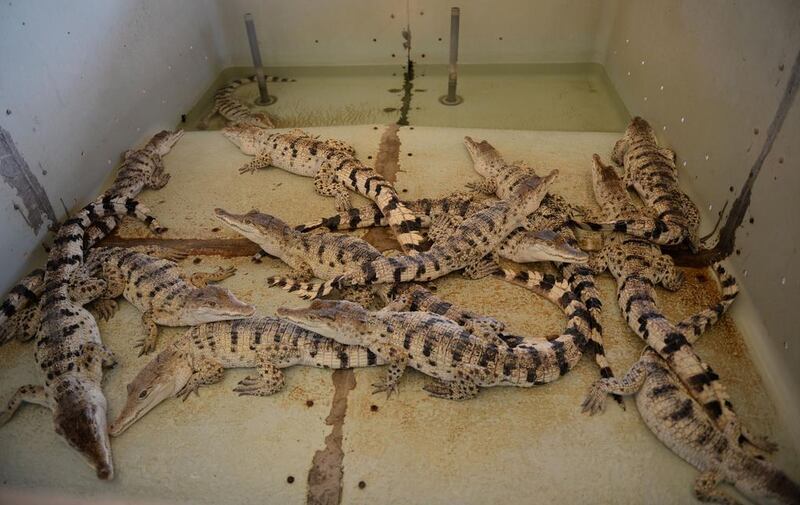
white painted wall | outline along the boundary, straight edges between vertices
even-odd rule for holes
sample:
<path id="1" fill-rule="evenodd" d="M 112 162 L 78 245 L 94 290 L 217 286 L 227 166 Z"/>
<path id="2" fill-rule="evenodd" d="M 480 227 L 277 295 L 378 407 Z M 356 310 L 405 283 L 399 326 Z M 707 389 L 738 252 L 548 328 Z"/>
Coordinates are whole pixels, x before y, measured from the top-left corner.
<path id="1" fill-rule="evenodd" d="M 515 0 L 494 1 L 476 0 L 393 0 L 377 2 L 372 0 L 340 0 L 336 1 L 300 0 L 289 2 L 278 0 L 225 0 L 220 22 L 225 34 L 227 65 L 249 65 L 251 60 L 243 25 L 243 13 L 252 12 L 255 17 L 263 59 L 272 66 L 297 65 L 348 65 L 405 63 L 401 30 L 411 26 L 413 58 L 419 62 L 447 63 L 451 5 L 462 8 L 460 59 L 462 63 L 573 62 L 602 61 L 603 52 L 597 53 L 596 39 L 604 40 L 613 10 L 606 8 L 616 3 L 602 0 L 539 0 L 534 2 Z"/>
<path id="2" fill-rule="evenodd" d="M 682 182 L 706 213 L 703 232 L 711 229 L 724 202 L 732 204 L 764 142 L 764 137 L 786 85 L 787 76 L 800 46 L 800 3 L 793 0 L 775 0 L 768 2 L 718 0 L 708 1 L 676 0 L 652 2 L 621 0 L 613 20 L 605 63 L 607 73 L 631 114 L 644 116 L 656 127 L 665 143 L 675 148 L 679 157 Z M 736 236 L 739 253 L 731 258 L 746 292 L 732 310 L 740 329 L 748 334 L 751 351 L 774 396 L 800 443 L 800 367 L 800 309 L 800 227 L 797 221 L 800 216 L 800 103 L 795 103 L 755 185 L 748 217 Z M 751 301 L 756 310 L 748 310 Z"/>
<path id="3" fill-rule="evenodd" d="M 119 159 L 120 153 L 160 129 L 174 126 L 222 68 L 221 42 L 217 22 L 217 3 L 212 0 L 103 0 L 64 2 L 57 0 L 5 1 L 0 6 L 0 126 L 9 131 L 24 158 L 47 192 L 58 217 L 63 217 L 66 209 L 89 201 Z M 0 251 L 5 263 L 0 272 L 2 293 L 29 269 L 29 260 L 47 231 L 35 234 L 12 205 L 19 200 L 11 187 L 0 183 Z"/>

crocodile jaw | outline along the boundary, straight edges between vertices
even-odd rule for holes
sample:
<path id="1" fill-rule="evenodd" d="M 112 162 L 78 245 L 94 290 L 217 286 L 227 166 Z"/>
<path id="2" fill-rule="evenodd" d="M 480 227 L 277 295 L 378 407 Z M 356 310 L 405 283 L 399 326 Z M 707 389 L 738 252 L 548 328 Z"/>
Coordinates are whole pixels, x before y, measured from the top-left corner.
<path id="1" fill-rule="evenodd" d="M 368 312 L 361 306 L 352 302 L 329 300 L 314 300 L 309 307 L 293 309 L 285 307 L 280 307 L 276 310 L 278 315 L 285 318 L 303 328 L 347 345 L 363 345 L 364 337 L 367 333 Z"/>
<path id="2" fill-rule="evenodd" d="M 73 376 L 63 378 L 63 383 L 51 389 L 62 392 L 53 398 L 54 410 L 54 428 L 57 434 L 63 437 L 72 448 L 78 451 L 96 472 L 99 479 L 112 480 L 114 471 L 107 426 L 107 403 L 99 385 L 92 381 Z"/>

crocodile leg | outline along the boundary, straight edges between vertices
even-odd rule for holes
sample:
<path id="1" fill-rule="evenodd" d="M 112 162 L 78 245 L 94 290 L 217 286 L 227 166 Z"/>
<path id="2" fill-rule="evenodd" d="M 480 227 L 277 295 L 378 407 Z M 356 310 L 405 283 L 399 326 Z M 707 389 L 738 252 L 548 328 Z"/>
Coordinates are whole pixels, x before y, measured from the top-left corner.
<path id="1" fill-rule="evenodd" d="M 198 390 L 201 386 L 214 384 L 222 380 L 224 373 L 224 369 L 221 363 L 209 357 L 201 356 L 199 357 L 191 357 L 190 361 L 192 368 L 192 375 L 182 389 L 177 392 L 175 397 L 182 397 L 183 402 L 189 397 L 192 392 L 199 396 Z"/>
<path id="2" fill-rule="evenodd" d="M 38 404 L 50 408 L 43 386 L 30 384 L 21 387 L 13 394 L 7 405 L 5 410 L 0 415 L 0 426 L 6 424 L 13 416 L 23 402 Z"/>
<path id="3" fill-rule="evenodd" d="M 455 400 L 464 400 L 476 398 L 480 390 L 478 383 L 480 376 L 480 371 L 476 368 L 470 368 L 457 371 L 455 380 L 449 381 L 438 379 L 424 386 L 423 389 L 429 393 L 432 397 Z"/>
<path id="4" fill-rule="evenodd" d="M 491 255 L 483 258 L 473 263 L 466 266 L 463 271 L 463 275 L 467 278 L 472 279 L 479 279 L 490 275 L 499 270 L 498 259 L 496 253 L 491 253 Z"/>
<path id="5" fill-rule="evenodd" d="M 478 192 L 491 195 L 495 194 L 497 190 L 497 182 L 495 178 L 491 177 L 487 177 L 479 181 L 469 182 L 466 185 L 466 187 Z"/>
<path id="6" fill-rule="evenodd" d="M 386 377 L 383 381 L 372 384 L 373 388 L 373 395 L 386 390 L 388 399 L 392 393 L 399 393 L 398 383 L 408 365 L 408 355 L 404 349 L 395 347 L 388 344 L 382 343 L 375 346 L 375 353 L 386 360 L 388 365 L 387 370 Z"/>
<path id="7" fill-rule="evenodd" d="M 108 262 L 103 265 L 103 276 L 107 284 L 106 289 L 101 298 L 95 301 L 94 306 L 101 319 L 109 320 L 118 309 L 118 305 L 115 299 L 123 294 L 127 281 L 121 269 L 112 262 Z"/>
<path id="8" fill-rule="evenodd" d="M 72 279 L 69 284 L 69 291 L 70 297 L 76 304 L 85 305 L 101 296 L 107 288 L 107 284 L 105 280 L 93 277 L 87 276 L 82 273 L 77 273 Z"/>
<path id="9" fill-rule="evenodd" d="M 342 183 L 337 180 L 332 170 L 323 168 L 318 172 L 314 178 L 314 186 L 317 193 L 321 195 L 335 198 L 337 212 L 345 212 L 352 208 L 349 191 Z"/>
<path id="10" fill-rule="evenodd" d="M 240 395 L 267 396 L 277 393 L 285 387 L 285 377 L 278 365 L 288 366 L 297 363 L 301 356 L 297 349 L 286 346 L 274 346 L 257 351 L 257 376 L 248 376 L 241 380 L 233 391 Z"/>
<path id="11" fill-rule="evenodd" d="M 209 282 L 218 282 L 234 275 L 237 267 L 231 266 L 229 267 L 219 267 L 215 272 L 197 272 L 192 274 L 190 278 L 191 284 L 198 288 L 203 288 L 207 286 Z"/>
<path id="12" fill-rule="evenodd" d="M 22 342 L 26 342 L 35 336 L 40 324 L 41 314 L 40 305 L 37 303 L 17 312 L 0 328 L 0 343 L 4 343 L 14 338 Z"/>
<path id="13" fill-rule="evenodd" d="M 647 376 L 647 364 L 641 360 L 635 363 L 621 379 L 612 377 L 600 379 L 593 384 L 582 404 L 582 411 L 587 412 L 591 415 L 603 411 L 605 406 L 605 401 L 608 394 L 615 394 L 625 396 L 635 394 L 642 386 Z"/>
<path id="14" fill-rule="evenodd" d="M 134 346 L 140 348 L 139 356 L 148 354 L 155 350 L 158 339 L 159 330 L 155 320 L 155 316 L 152 310 L 148 310 L 142 314 L 142 322 L 145 326 L 148 336 L 137 341 L 136 345 Z"/>
<path id="15" fill-rule="evenodd" d="M 239 169 L 239 174 L 251 173 L 255 173 L 255 171 L 259 169 L 263 169 L 267 168 L 272 165 L 272 160 L 271 156 L 267 153 L 260 153 L 255 156 L 255 158 L 247 163 Z"/>
<path id="16" fill-rule="evenodd" d="M 693 491 L 698 500 L 705 502 L 712 502 L 730 505 L 740 505 L 740 503 L 727 493 L 720 491 L 717 487 L 721 479 L 717 470 L 709 470 L 698 475 L 694 482 Z"/>
<path id="17" fill-rule="evenodd" d="M 676 268 L 671 257 L 665 255 L 657 257 L 654 267 L 655 271 L 658 275 L 655 281 L 659 283 L 665 288 L 671 291 L 677 291 L 682 286 L 684 278 L 683 273 Z"/>

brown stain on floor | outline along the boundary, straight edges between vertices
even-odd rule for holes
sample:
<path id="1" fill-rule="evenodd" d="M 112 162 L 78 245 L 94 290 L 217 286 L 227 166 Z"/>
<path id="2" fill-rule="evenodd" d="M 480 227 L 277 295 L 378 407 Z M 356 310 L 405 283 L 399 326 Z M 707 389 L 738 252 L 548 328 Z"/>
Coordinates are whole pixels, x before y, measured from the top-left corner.
<path id="1" fill-rule="evenodd" d="M 333 371 L 332 378 L 334 389 L 334 395 L 329 415 L 326 419 L 326 424 L 333 427 L 330 433 L 325 437 L 325 447 L 315 453 L 308 475 L 307 503 L 315 505 L 338 505 L 341 501 L 343 470 L 343 460 L 344 454 L 342 448 L 344 422 L 347 409 L 347 398 L 349 391 L 355 388 L 356 384 L 355 376 L 352 369 Z"/>
<path id="2" fill-rule="evenodd" d="M 385 178 L 388 182 L 392 183 L 396 182 L 397 174 L 401 169 L 399 161 L 400 151 L 399 126 L 396 124 L 389 124 L 385 128 L 380 140 L 378 151 L 375 158 L 374 170 Z M 389 228 L 381 227 L 371 227 L 362 238 L 377 249 L 382 252 L 389 250 L 400 250 L 400 246 L 393 233 Z"/>

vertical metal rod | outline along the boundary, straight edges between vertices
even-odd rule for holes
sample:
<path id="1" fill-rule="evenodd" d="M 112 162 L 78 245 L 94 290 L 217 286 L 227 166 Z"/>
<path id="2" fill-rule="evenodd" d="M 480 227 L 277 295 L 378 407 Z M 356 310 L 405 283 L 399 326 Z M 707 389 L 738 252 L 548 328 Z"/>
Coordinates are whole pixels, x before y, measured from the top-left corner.
<path id="1" fill-rule="evenodd" d="M 253 17 L 251 13 L 245 13 L 244 18 L 245 24 L 253 62 L 255 69 L 258 85 L 260 97 L 256 103 L 260 105 L 269 105 L 275 102 L 276 98 L 268 94 L 267 86 L 255 29 Z"/>
<path id="2" fill-rule="evenodd" d="M 458 49 L 459 37 L 460 7 L 451 7 L 451 14 L 450 41 L 450 46 L 448 86 L 448 91 L 446 96 L 440 97 L 440 102 L 446 105 L 456 105 L 462 103 L 463 98 L 456 94 L 457 80 L 457 69 Z"/>

